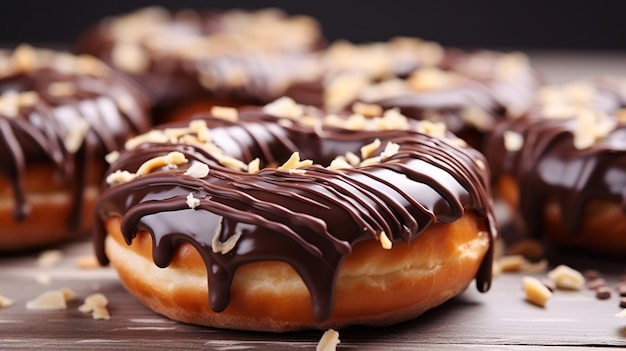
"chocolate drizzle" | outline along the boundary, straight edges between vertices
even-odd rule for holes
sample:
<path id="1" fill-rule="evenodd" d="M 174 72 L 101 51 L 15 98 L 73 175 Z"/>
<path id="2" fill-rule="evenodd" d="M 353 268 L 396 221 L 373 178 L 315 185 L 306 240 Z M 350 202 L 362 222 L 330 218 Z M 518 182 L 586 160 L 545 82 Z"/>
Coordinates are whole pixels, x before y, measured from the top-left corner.
<path id="1" fill-rule="evenodd" d="M 49 165 L 54 168 L 60 183 L 72 189 L 72 218 L 68 218 L 68 231 L 75 232 L 80 226 L 83 194 L 90 168 L 102 163 L 105 153 L 119 149 L 127 137 L 146 130 L 148 126 L 145 116 L 146 102 L 142 92 L 131 83 L 92 58 L 73 56 L 65 53 L 34 49 L 25 45 L 12 52 L 1 52 L 0 56 L 4 69 L 0 73 L 0 89 L 2 109 L 0 115 L 0 173 L 11 185 L 14 198 L 14 217 L 16 221 L 28 220 L 29 208 L 26 198 L 28 191 L 24 182 L 24 175 L 27 169 L 34 165 Z M 125 108 L 119 108 L 118 104 L 125 104 Z M 87 125 L 84 130 L 79 129 L 83 125 Z"/>
<path id="2" fill-rule="evenodd" d="M 231 280 L 240 265 L 251 262 L 271 260 L 287 262 L 298 272 L 311 294 L 314 318 L 319 321 L 327 320 L 332 312 L 335 281 L 340 265 L 356 243 L 366 240 L 376 240 L 383 231 L 392 242 L 411 241 L 417 237 L 432 223 L 454 222 L 466 211 L 473 211 L 483 218 L 485 230 L 493 237 L 498 233 L 491 209 L 488 172 L 476 165 L 483 157 L 473 149 L 457 147 L 445 140 L 412 131 L 353 131 L 330 128 L 315 129 L 294 123 L 281 123 L 281 119 L 251 108 L 239 112 L 239 121 L 232 123 L 210 117 L 205 118 L 213 140 L 225 153 L 246 163 L 259 156 L 263 167 L 276 161 L 283 162 L 295 151 L 316 161 L 297 172 L 265 167 L 255 173 L 237 171 L 222 165 L 214 155 L 197 146 L 172 143 L 146 143 L 137 148 L 123 152 L 109 171 L 109 175 L 119 170 L 134 172 L 147 160 L 176 151 L 184 154 L 188 162 L 175 169 L 165 167 L 127 182 L 107 187 L 97 205 L 97 226 L 94 238 L 97 256 L 104 265 L 108 262 L 104 248 L 105 232 L 104 221 L 111 216 L 121 216 L 121 230 L 127 243 L 131 243 L 138 231 L 146 230 L 153 237 L 153 260 L 160 267 L 169 266 L 178 245 L 186 241 L 198 250 L 207 267 L 210 307 L 220 312 L 229 305 Z M 387 142 L 399 144 L 399 151 L 380 162 L 368 166 L 337 170 L 324 167 L 338 155 L 353 152 L 377 138 L 382 142 L 379 153 Z M 492 254 L 491 248 L 483 260 L 477 279 L 478 290 L 486 291 L 490 285 Z M 191 167 L 202 163 L 209 165 L 209 173 L 204 179 L 183 175 Z M 228 253 L 216 253 L 212 248 L 216 240 L 222 243 L 238 235 L 236 246 Z M 193 210 L 185 200 L 190 193 L 200 202 Z"/>

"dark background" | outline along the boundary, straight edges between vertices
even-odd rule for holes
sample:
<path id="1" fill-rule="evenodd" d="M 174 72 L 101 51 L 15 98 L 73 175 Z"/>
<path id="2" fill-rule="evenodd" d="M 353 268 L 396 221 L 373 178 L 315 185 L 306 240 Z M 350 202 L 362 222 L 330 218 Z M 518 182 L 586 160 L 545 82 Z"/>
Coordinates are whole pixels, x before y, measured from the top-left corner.
<path id="1" fill-rule="evenodd" d="M 445 45 L 467 48 L 485 47 L 489 48 L 626 50 L 626 1 L 597 0 L 593 1 L 573 0 L 499 0 L 369 1 L 354 1 L 328 0 L 254 1 L 250 0 L 212 1 L 183 0 L 175 1 L 148 1 L 134 0 L 112 1 L 66 0 L 49 1 L 33 0 L 0 0 L 0 42 L 7 46 L 27 41 L 34 44 L 57 43 L 68 43 L 75 39 L 80 31 L 104 16 L 122 13 L 151 4 L 159 4 L 171 8 L 245 8 L 280 7 L 293 14 L 307 14 L 316 17 L 321 23 L 325 33 L 330 40 L 345 38 L 357 42 L 385 40 L 398 35 L 415 36 L 440 42 Z"/>

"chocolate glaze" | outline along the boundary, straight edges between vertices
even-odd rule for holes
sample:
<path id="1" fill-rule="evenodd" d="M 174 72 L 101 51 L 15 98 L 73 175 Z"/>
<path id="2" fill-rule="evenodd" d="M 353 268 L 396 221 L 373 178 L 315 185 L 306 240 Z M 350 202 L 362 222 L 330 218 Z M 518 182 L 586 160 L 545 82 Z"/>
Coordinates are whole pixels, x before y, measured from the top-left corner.
<path id="1" fill-rule="evenodd" d="M 281 96 L 287 81 L 299 80 L 309 74 L 310 67 L 308 53 L 318 51 L 324 44 L 324 38 L 315 20 L 304 16 L 290 16 L 277 9 L 251 11 L 235 10 L 224 11 L 214 10 L 196 11 L 192 10 L 170 11 L 157 7 L 148 7 L 129 13 L 106 19 L 85 31 L 77 41 L 75 48 L 76 52 L 91 54 L 102 59 L 113 67 L 123 71 L 135 79 L 151 93 L 157 120 L 178 106 L 195 99 L 230 99 L 244 103 L 266 103 Z M 147 66 L 137 70 L 129 70 L 114 59 L 115 46 L 129 42 L 147 61 Z M 253 28 L 254 22 L 260 26 Z M 158 46 L 152 42 L 162 42 Z"/>
<path id="2" fill-rule="evenodd" d="M 36 98 L 32 104 L 16 107 L 15 116 L 5 111 L 0 112 L 0 167 L 0 176 L 5 177 L 11 185 L 14 198 L 14 219 L 20 221 L 28 219 L 29 207 L 23 182 L 23 175 L 27 168 L 39 164 L 54 166 L 58 183 L 72 185 L 73 217 L 68 219 L 68 231 L 75 232 L 80 226 L 83 192 L 89 168 L 104 162 L 104 154 L 120 148 L 129 136 L 147 130 L 148 124 L 146 117 L 147 103 L 145 96 L 134 84 L 113 71 L 109 70 L 100 62 L 102 76 L 79 71 L 79 58 L 47 50 L 36 50 L 25 45 L 12 52 L 0 52 L 0 59 L 10 67 L 0 73 L 0 95 L 27 93 L 36 93 Z M 68 150 L 65 141 L 81 119 L 89 124 L 88 131 L 77 150 Z M 28 69 L 12 68 L 18 50 L 36 62 L 36 66 Z M 51 87 L 58 83 L 70 85 L 73 91 L 67 95 L 54 94 Z M 55 68 L 53 61 L 65 59 L 65 72 Z M 131 103 L 125 110 L 117 106 L 119 100 L 129 98 Z"/>
<path id="3" fill-rule="evenodd" d="M 608 134 L 599 138 L 589 147 L 578 149 L 573 145 L 577 127 L 576 110 L 558 116 L 550 117 L 543 112 L 544 105 L 535 106 L 532 111 L 519 119 L 501 122 L 494 130 L 488 140 L 485 154 L 496 178 L 504 174 L 513 176 L 519 187 L 519 210 L 525 223 L 527 233 L 538 236 L 544 235 L 543 216 L 544 203 L 548 198 L 557 202 L 564 219 L 563 227 L 573 235 L 580 232 L 584 211 L 590 200 L 597 199 L 607 200 L 620 206 L 626 211 L 626 126 L 617 116 L 619 108 L 626 106 L 616 91 L 609 85 L 590 80 L 586 82 L 594 91 L 586 106 L 579 106 L 587 110 L 606 113 L 616 122 Z M 504 141 L 505 132 L 514 132 L 524 137 L 524 142 L 519 150 L 507 150 Z M 574 107 L 573 101 L 567 106 Z"/>
<path id="4" fill-rule="evenodd" d="M 328 319 L 333 309 L 334 283 L 343 260 L 358 242 L 377 239 L 382 230 L 394 242 L 414 240 L 431 224 L 454 222 L 467 211 L 473 211 L 484 220 L 484 229 L 493 237 L 498 233 L 491 208 L 488 171 L 477 166 L 484 157 L 473 149 L 454 146 L 447 141 L 413 131 L 351 131 L 334 128 L 314 129 L 295 122 L 289 126 L 255 108 L 240 110 L 237 124 L 209 117 L 205 118 L 213 140 L 226 154 L 247 162 L 258 156 L 263 166 L 275 162 L 282 163 L 295 151 L 300 151 L 301 159 L 312 158 L 316 163 L 304 168 L 304 174 L 264 167 L 254 175 L 232 170 L 221 165 L 213 155 L 195 146 L 179 144 L 146 144 L 121 154 L 109 171 L 124 170 L 135 172 L 146 160 L 175 151 L 182 152 L 190 162 L 176 169 L 163 168 L 125 183 L 107 187 L 97 205 L 97 226 L 94 238 L 96 253 L 101 263 L 108 263 L 104 248 L 105 233 L 104 220 L 112 215 L 121 217 L 121 230 L 127 243 L 131 243 L 138 231 L 146 230 L 153 237 L 153 260 L 160 267 L 168 267 L 179 244 L 186 241 L 196 248 L 207 265 L 210 307 L 216 311 L 223 311 L 229 303 L 231 282 L 238 266 L 250 262 L 274 260 L 287 262 L 298 272 L 311 294 L 314 316 L 319 322 Z M 324 168 L 338 155 L 353 152 L 376 138 L 382 140 L 381 149 L 389 142 L 400 144 L 399 152 L 380 163 L 365 167 L 339 170 Z M 490 248 L 476 276 L 479 291 L 488 291 L 491 279 L 492 248 Z M 226 254 L 213 253 L 211 247 L 216 234 L 222 243 L 237 233 L 241 234 L 235 248 Z M 183 175 L 186 169 L 197 163 L 209 164 L 210 172 L 203 180 Z M 199 207 L 191 209 L 185 201 L 190 193 L 201 201 Z"/>
<path id="5" fill-rule="evenodd" d="M 360 101 L 376 104 L 388 109 L 396 107 L 400 108 L 403 114 L 411 118 L 443 121 L 451 132 L 459 136 L 475 148 L 482 150 L 485 135 L 497 120 L 506 118 L 510 115 L 518 115 L 528 110 L 532 103 L 535 94 L 540 85 L 540 80 L 528 62 L 524 62 L 522 54 L 517 67 L 509 67 L 518 71 L 510 73 L 506 71 L 506 67 L 498 68 L 502 60 L 510 59 L 515 53 L 509 54 L 484 50 L 469 52 L 447 47 L 442 59 L 435 63 L 423 63 L 418 56 L 413 55 L 410 64 L 392 69 L 385 77 L 369 76 L 370 87 L 365 87 L 362 91 L 389 80 L 397 80 L 408 81 L 409 77 L 415 70 L 432 67 L 454 74 L 461 78 L 462 82 L 441 88 L 425 90 L 414 90 L 408 87 L 393 93 L 361 95 L 351 102 Z M 297 82 L 288 88 L 286 94 L 301 103 L 323 107 L 325 90 L 330 79 L 327 75 L 338 75 L 331 62 L 326 68 L 322 79 L 312 82 Z M 463 116 L 466 109 L 476 109 L 489 118 L 483 125 L 477 125 Z M 396 62 L 393 58 L 394 52 L 389 50 L 389 61 Z"/>

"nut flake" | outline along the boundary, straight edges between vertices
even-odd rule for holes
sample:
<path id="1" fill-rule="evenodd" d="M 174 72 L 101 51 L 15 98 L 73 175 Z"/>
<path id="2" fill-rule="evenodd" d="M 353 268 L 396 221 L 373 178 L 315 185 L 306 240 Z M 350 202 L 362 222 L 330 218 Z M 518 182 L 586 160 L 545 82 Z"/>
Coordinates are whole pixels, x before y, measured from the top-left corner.
<path id="1" fill-rule="evenodd" d="M 59 310 L 66 309 L 67 307 L 65 295 L 61 290 L 53 290 L 44 293 L 34 299 L 27 302 L 26 305 L 26 309 L 31 310 Z"/>
<path id="2" fill-rule="evenodd" d="M 184 175 L 187 175 L 196 178 L 205 178 L 209 173 L 209 167 L 207 164 L 203 163 L 198 163 L 200 164 L 195 164 L 190 167 L 185 171 Z"/>
<path id="3" fill-rule="evenodd" d="M 303 105 L 298 104 L 292 99 L 288 97 L 282 97 L 268 104 L 263 107 L 263 112 L 272 115 L 285 118 L 296 119 L 304 115 L 305 109 Z"/>
<path id="4" fill-rule="evenodd" d="M 392 248 L 392 242 L 389 238 L 384 231 L 381 231 L 379 235 L 379 240 L 381 244 L 382 248 L 388 250 Z"/>
<path id="5" fill-rule="evenodd" d="M 95 293 L 86 297 L 83 304 L 78 307 L 79 312 L 87 313 L 91 312 L 93 319 L 103 319 L 108 320 L 110 319 L 110 315 L 106 307 L 108 304 L 108 300 L 105 295 L 99 293 Z"/>
<path id="6" fill-rule="evenodd" d="M 14 300 L 4 296 L 0 295 L 0 308 L 2 308 L 10 306 L 14 304 L 15 302 Z"/>
<path id="7" fill-rule="evenodd" d="M 340 342 L 339 337 L 339 333 L 332 329 L 328 329 L 322 336 L 316 347 L 316 351 L 335 351 L 337 346 Z"/>
<path id="8" fill-rule="evenodd" d="M 125 183 L 132 180 L 136 178 L 138 176 L 134 173 L 131 173 L 125 170 L 116 170 L 116 171 L 110 174 L 106 177 L 106 183 L 109 185 L 115 185 Z"/>
<path id="9" fill-rule="evenodd" d="M 300 160 L 300 157 L 299 152 L 294 152 L 286 162 L 282 165 L 277 168 L 279 170 L 296 170 L 305 167 L 307 167 L 313 164 L 313 160 Z"/>
<path id="10" fill-rule="evenodd" d="M 527 301 L 536 305 L 540 307 L 545 307 L 548 301 L 552 297 L 552 292 L 538 279 L 534 277 L 529 276 L 525 276 L 522 280 L 523 286 L 526 296 Z"/>
<path id="11" fill-rule="evenodd" d="M 236 108 L 228 107 L 217 106 L 213 106 L 211 109 L 210 113 L 215 117 L 221 119 L 232 122 L 236 122 L 238 119 L 238 112 Z"/>
<path id="12" fill-rule="evenodd" d="M 368 144 L 363 146 L 360 148 L 361 156 L 362 159 L 366 159 L 370 157 L 381 145 L 381 143 L 380 139 L 376 138 L 374 141 Z"/>
<path id="13" fill-rule="evenodd" d="M 504 145 L 506 150 L 513 152 L 518 151 L 522 148 L 524 143 L 524 139 L 522 135 L 519 133 L 512 131 L 505 131 L 503 134 Z"/>
<path id="14" fill-rule="evenodd" d="M 190 209 L 196 209 L 200 204 L 200 199 L 194 197 L 193 194 L 194 193 L 189 193 L 187 197 L 186 198 L 186 202 Z"/>
<path id="15" fill-rule="evenodd" d="M 548 277 L 555 283 L 558 289 L 571 290 L 580 290 L 584 287 L 585 283 L 585 279 L 583 275 L 579 272 L 565 265 L 559 265 L 548 273 Z"/>

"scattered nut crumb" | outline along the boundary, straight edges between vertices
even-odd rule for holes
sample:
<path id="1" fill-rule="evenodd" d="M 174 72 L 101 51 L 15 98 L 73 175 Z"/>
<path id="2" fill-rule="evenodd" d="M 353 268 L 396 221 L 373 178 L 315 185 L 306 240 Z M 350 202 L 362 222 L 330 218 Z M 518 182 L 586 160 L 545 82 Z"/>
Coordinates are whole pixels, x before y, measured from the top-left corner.
<path id="1" fill-rule="evenodd" d="M 200 204 L 200 199 L 194 197 L 193 194 L 194 193 L 189 193 L 186 199 L 186 202 L 189 207 L 189 208 L 193 209 L 197 208 Z"/>
<path id="2" fill-rule="evenodd" d="M 299 169 L 305 167 L 307 167 L 313 164 L 313 160 L 300 160 L 300 157 L 299 152 L 293 152 L 289 159 L 282 165 L 277 168 L 279 170 L 292 170 Z"/>
<path id="3" fill-rule="evenodd" d="M 8 307 L 9 306 L 13 305 L 15 301 L 14 300 L 1 295 L 0 296 L 0 308 Z"/>
<path id="4" fill-rule="evenodd" d="M 322 336 L 317 346 L 316 347 L 316 351 L 335 351 L 338 343 L 340 343 L 339 334 L 338 332 L 332 329 L 328 329 Z"/>
<path id="5" fill-rule="evenodd" d="M 42 252 L 41 252 L 38 258 L 37 262 L 38 266 L 46 268 L 55 266 L 59 264 L 63 258 L 63 254 L 61 250 L 47 250 Z"/>
<path id="6" fill-rule="evenodd" d="M 105 159 L 108 164 L 112 164 L 114 162 L 119 158 L 120 154 L 118 151 L 113 151 L 105 155 Z"/>
<path id="7" fill-rule="evenodd" d="M 547 302 L 552 297 L 552 293 L 539 279 L 529 276 L 525 276 L 522 281 L 527 301 L 541 307 L 545 307 Z"/>
<path id="8" fill-rule="evenodd" d="M 61 290 L 53 290 L 44 293 L 34 299 L 27 302 L 25 307 L 29 310 L 57 310 L 66 309 L 67 307 L 65 295 Z"/>
<path id="9" fill-rule="evenodd" d="M 76 259 L 75 263 L 76 267 L 83 269 L 90 269 L 99 268 L 100 264 L 96 256 L 92 255 L 81 255 Z"/>
<path id="10" fill-rule="evenodd" d="M 497 259 L 500 271 L 503 272 L 518 272 L 522 271 L 525 266 L 527 265 L 528 261 L 521 255 L 507 255 Z"/>
<path id="11" fill-rule="evenodd" d="M 213 106 L 210 111 L 211 115 L 212 115 L 217 118 L 232 122 L 236 122 L 238 119 L 238 112 L 236 108 L 219 106 Z"/>
<path id="12" fill-rule="evenodd" d="M 205 178 L 209 173 L 209 167 L 207 164 L 201 163 L 199 164 L 195 164 L 190 167 L 185 171 L 184 175 L 193 176 L 191 177 L 198 178 Z"/>
<path id="13" fill-rule="evenodd" d="M 379 235 L 379 240 L 383 249 L 391 249 L 393 244 L 392 243 L 391 241 L 384 231 L 381 231 Z"/>
<path id="14" fill-rule="evenodd" d="M 581 273 L 565 265 L 559 265 L 548 273 L 549 278 L 553 280 L 555 284 L 558 289 L 571 290 L 580 290 L 585 284 L 585 279 Z"/>
<path id="15" fill-rule="evenodd" d="M 615 317 L 622 318 L 626 318 L 626 309 L 624 309 L 624 310 L 616 314 L 615 313 Z"/>
<path id="16" fill-rule="evenodd" d="M 377 138 L 374 141 L 366 145 L 362 146 L 360 150 L 362 159 L 366 159 L 370 157 L 381 145 L 381 140 Z"/>
<path id="17" fill-rule="evenodd" d="M 122 184 L 132 180 L 136 178 L 138 176 L 134 173 L 131 173 L 125 170 L 116 170 L 116 171 L 110 174 L 106 177 L 106 182 L 107 184 L 112 186 L 113 185 Z"/>
<path id="18" fill-rule="evenodd" d="M 108 300 L 105 295 L 99 293 L 95 293 L 86 297 L 83 304 L 78 307 L 78 310 L 84 313 L 92 312 L 93 319 L 103 319 L 107 320 L 110 319 L 110 315 L 106 307 L 108 304 Z"/>

